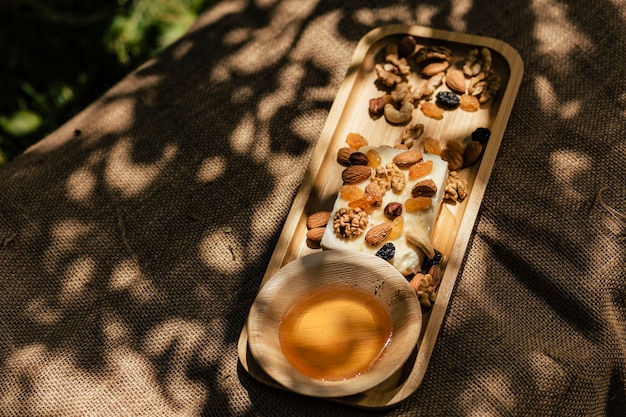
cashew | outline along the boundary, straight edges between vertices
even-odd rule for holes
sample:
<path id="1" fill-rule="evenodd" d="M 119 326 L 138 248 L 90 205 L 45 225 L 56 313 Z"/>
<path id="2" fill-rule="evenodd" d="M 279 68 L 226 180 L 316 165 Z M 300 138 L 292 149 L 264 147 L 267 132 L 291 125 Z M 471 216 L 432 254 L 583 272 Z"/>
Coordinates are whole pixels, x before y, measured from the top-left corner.
<path id="1" fill-rule="evenodd" d="M 387 103 L 384 108 L 384 115 L 388 122 L 395 124 L 402 124 L 407 122 L 411 120 L 414 107 L 412 103 L 407 101 L 408 102 L 403 103 L 400 109 L 396 109 L 392 103 Z"/>

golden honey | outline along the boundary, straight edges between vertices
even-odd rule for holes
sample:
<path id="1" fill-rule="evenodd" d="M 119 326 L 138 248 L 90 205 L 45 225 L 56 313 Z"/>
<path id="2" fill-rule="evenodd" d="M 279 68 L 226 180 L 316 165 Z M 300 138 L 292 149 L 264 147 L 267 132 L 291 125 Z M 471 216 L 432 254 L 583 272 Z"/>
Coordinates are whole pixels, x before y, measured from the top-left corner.
<path id="1" fill-rule="evenodd" d="M 345 286 L 327 286 L 311 292 L 297 301 L 285 313 L 279 326 L 279 333 L 281 348 L 288 362 L 297 370 L 303 374 L 313 378 L 328 381 L 338 381 L 355 377 L 367 371 L 377 364 L 391 340 L 393 327 L 390 315 L 387 309 L 377 297 L 365 291 Z"/>

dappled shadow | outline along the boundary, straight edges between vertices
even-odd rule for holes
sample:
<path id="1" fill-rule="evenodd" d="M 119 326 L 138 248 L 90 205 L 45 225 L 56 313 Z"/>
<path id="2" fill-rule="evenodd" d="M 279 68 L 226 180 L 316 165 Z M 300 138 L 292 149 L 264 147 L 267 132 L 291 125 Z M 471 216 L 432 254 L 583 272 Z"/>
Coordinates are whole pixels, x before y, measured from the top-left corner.
<path id="1" fill-rule="evenodd" d="M 388 23 L 413 23 L 498 37 L 519 49 L 525 62 L 525 77 L 501 147 L 452 302 L 423 387 L 390 414 L 429 415 L 435 405 L 439 414 L 545 415 L 563 397 L 577 395 L 581 399 L 568 410 L 587 414 L 600 400 L 609 412 L 623 406 L 624 324 L 608 311 L 624 309 L 624 283 L 618 272 L 625 253 L 623 235 L 598 226 L 608 216 L 594 201 L 600 187 L 622 188 L 626 155 L 623 117 L 626 87 L 613 58 L 588 47 L 606 41 L 598 28 L 586 26 L 587 5 L 565 7 L 555 2 L 477 2 L 464 10 L 462 2 L 403 2 L 365 5 L 355 2 L 221 2 L 207 12 L 186 36 L 135 71 L 77 117 L 0 171 L 0 335 L 1 389 L 0 406 L 3 415 L 82 415 L 91 409 L 108 410 L 111 415 L 274 415 L 278 406 L 282 415 L 360 415 L 362 411 L 261 386 L 237 366 L 237 339 L 328 112 L 358 40 L 369 30 Z M 626 13 L 605 0 L 592 5 L 608 27 L 621 27 Z M 557 44 L 553 25 L 567 28 L 574 44 Z M 607 77 L 586 83 L 600 68 L 607 68 Z M 535 311 L 517 328 L 517 312 Z M 622 38 L 604 49 L 618 56 Z M 597 268 L 599 253 L 604 253 L 601 271 Z M 475 393 L 490 393 L 473 403 Z M 607 293 L 620 294 L 601 304 Z"/>

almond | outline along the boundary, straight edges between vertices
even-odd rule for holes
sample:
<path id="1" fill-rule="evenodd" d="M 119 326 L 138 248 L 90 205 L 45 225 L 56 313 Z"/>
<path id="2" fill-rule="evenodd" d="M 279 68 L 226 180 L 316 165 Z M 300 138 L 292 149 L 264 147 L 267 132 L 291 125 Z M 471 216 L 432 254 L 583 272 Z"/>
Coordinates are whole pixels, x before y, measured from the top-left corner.
<path id="1" fill-rule="evenodd" d="M 421 161 L 423 157 L 421 151 L 417 150 L 408 150 L 403 152 L 402 152 L 397 155 L 393 158 L 393 163 L 397 165 L 398 167 L 403 168 L 407 168 Z"/>
<path id="2" fill-rule="evenodd" d="M 371 170 L 368 166 L 360 165 L 354 165 L 346 168 L 342 173 L 342 177 L 344 184 L 354 184 L 359 183 L 366 180 L 370 178 L 371 174 Z"/>
<path id="3" fill-rule="evenodd" d="M 326 226 L 330 218 L 331 213 L 328 211 L 320 211 L 310 215 L 307 220 L 306 224 L 308 229 L 312 229 Z"/>
<path id="4" fill-rule="evenodd" d="M 447 148 L 441 151 L 441 157 L 444 161 L 448 162 L 448 169 L 451 171 L 457 171 L 463 167 L 463 155 L 456 149 L 451 148 Z"/>
<path id="5" fill-rule="evenodd" d="M 481 155 L 483 150 L 483 147 L 480 142 L 472 141 L 465 148 L 463 155 L 463 166 L 465 167 L 470 166 L 477 162 Z"/>
<path id="6" fill-rule="evenodd" d="M 345 166 L 349 166 L 350 164 L 349 158 L 352 153 L 356 152 L 356 150 L 352 148 L 348 147 L 343 147 L 338 150 L 337 155 L 337 162 Z"/>
<path id="7" fill-rule="evenodd" d="M 306 238 L 312 242 L 319 243 L 321 240 L 325 232 L 326 228 L 324 227 L 319 227 L 308 230 Z"/>
<path id="8" fill-rule="evenodd" d="M 446 74 L 446 85 L 452 90 L 460 94 L 464 94 L 466 90 L 466 80 L 464 74 L 461 70 L 455 69 L 450 69 Z"/>
<path id="9" fill-rule="evenodd" d="M 385 240 L 390 233 L 392 229 L 391 223 L 381 223 L 375 226 L 374 226 L 367 232 L 365 236 L 365 240 L 369 245 L 374 246 L 378 245 L 380 243 Z"/>
<path id="10" fill-rule="evenodd" d="M 374 197 L 374 201 L 373 205 L 375 206 L 379 206 L 382 204 L 383 196 L 384 193 L 382 188 L 376 183 L 372 182 L 365 187 L 365 193 L 370 195 Z"/>
<path id="11" fill-rule="evenodd" d="M 423 75 L 427 77 L 431 77 L 439 73 L 443 72 L 449 67 L 450 63 L 447 61 L 441 61 L 437 62 L 433 62 L 426 65 L 421 71 Z"/>
<path id="12" fill-rule="evenodd" d="M 411 192 L 412 197 L 431 197 L 435 195 L 437 191 L 437 187 L 435 183 L 432 179 L 426 179 L 428 180 L 418 181 L 412 189 Z"/>

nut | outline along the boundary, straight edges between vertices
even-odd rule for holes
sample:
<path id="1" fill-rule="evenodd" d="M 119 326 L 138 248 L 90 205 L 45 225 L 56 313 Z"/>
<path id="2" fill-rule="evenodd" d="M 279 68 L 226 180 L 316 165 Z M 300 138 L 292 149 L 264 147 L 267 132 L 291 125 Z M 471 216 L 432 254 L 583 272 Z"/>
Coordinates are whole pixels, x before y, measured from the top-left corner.
<path id="1" fill-rule="evenodd" d="M 466 89 L 466 83 L 465 76 L 461 70 L 455 69 L 450 69 L 446 74 L 446 85 L 452 90 L 460 94 L 465 93 Z"/>
<path id="2" fill-rule="evenodd" d="M 372 182 L 365 187 L 365 193 L 371 195 L 374 199 L 374 203 L 371 205 L 376 206 L 380 206 L 382 203 L 383 196 L 385 192 L 383 190 L 377 183 Z"/>
<path id="3" fill-rule="evenodd" d="M 483 151 L 483 147 L 481 143 L 476 141 L 471 141 L 465 148 L 463 155 L 463 166 L 466 167 L 473 165 L 480 157 Z"/>
<path id="4" fill-rule="evenodd" d="M 306 236 L 309 241 L 317 243 L 320 242 L 325 232 L 326 228 L 324 227 L 319 227 L 308 230 L 308 231 Z"/>
<path id="5" fill-rule="evenodd" d="M 350 147 L 343 147 L 338 150 L 337 155 L 337 162 L 345 166 L 349 166 L 350 164 L 349 158 L 352 153 L 356 152 L 356 150 Z"/>
<path id="6" fill-rule="evenodd" d="M 448 61 L 441 61 L 435 62 L 430 63 L 423 67 L 422 72 L 421 70 L 422 75 L 427 77 L 431 77 L 447 70 L 450 64 Z"/>
<path id="7" fill-rule="evenodd" d="M 436 264 L 438 265 L 434 265 L 429 269 L 428 273 L 431 277 L 434 285 L 438 286 L 441 281 L 443 273 L 442 272 L 440 265 Z"/>
<path id="8" fill-rule="evenodd" d="M 421 161 L 423 157 L 421 151 L 417 150 L 407 150 L 409 151 L 402 152 L 396 155 L 393 159 L 393 163 L 397 165 L 398 167 L 403 168 L 407 168 Z"/>
<path id="9" fill-rule="evenodd" d="M 326 226 L 330 218 L 331 213 L 328 211 L 320 211 L 310 215 L 307 220 L 306 224 L 308 229 L 312 229 Z"/>
<path id="10" fill-rule="evenodd" d="M 392 220 L 401 215 L 402 213 L 402 204 L 398 202 L 390 202 L 385 206 L 384 211 L 384 215 L 391 220 Z"/>
<path id="11" fill-rule="evenodd" d="M 435 195 L 437 191 L 437 186 L 431 178 L 426 180 L 420 181 L 415 184 L 411 191 L 412 197 L 431 197 Z"/>
<path id="12" fill-rule="evenodd" d="M 387 102 L 384 97 L 376 97 L 378 98 L 374 98 L 370 99 L 369 104 L 369 111 L 372 116 L 379 116 L 383 115 L 384 107 Z"/>
<path id="13" fill-rule="evenodd" d="M 461 169 L 463 166 L 463 154 L 456 149 L 448 147 L 441 151 L 441 158 L 448 162 L 448 169 L 451 171 L 455 171 Z"/>
<path id="14" fill-rule="evenodd" d="M 392 225 L 389 223 L 381 223 L 375 226 L 374 226 L 367 232 L 365 236 L 365 240 L 369 245 L 374 246 L 378 245 L 380 243 L 385 240 L 390 233 L 392 229 Z"/>
<path id="15" fill-rule="evenodd" d="M 353 153 L 349 156 L 349 160 L 350 164 L 355 165 L 368 165 L 369 161 L 369 159 L 366 154 L 358 151 Z"/>
<path id="16" fill-rule="evenodd" d="M 346 168 L 342 173 L 342 177 L 344 184 L 355 184 L 364 181 L 370 177 L 372 172 L 370 168 L 366 166 L 362 165 L 354 165 Z"/>
<path id="17" fill-rule="evenodd" d="M 407 101 L 397 110 L 393 103 L 389 103 L 385 104 L 384 109 L 384 115 L 386 119 L 389 123 L 396 124 L 403 124 L 409 122 L 412 118 L 414 106 L 411 102 Z"/>

